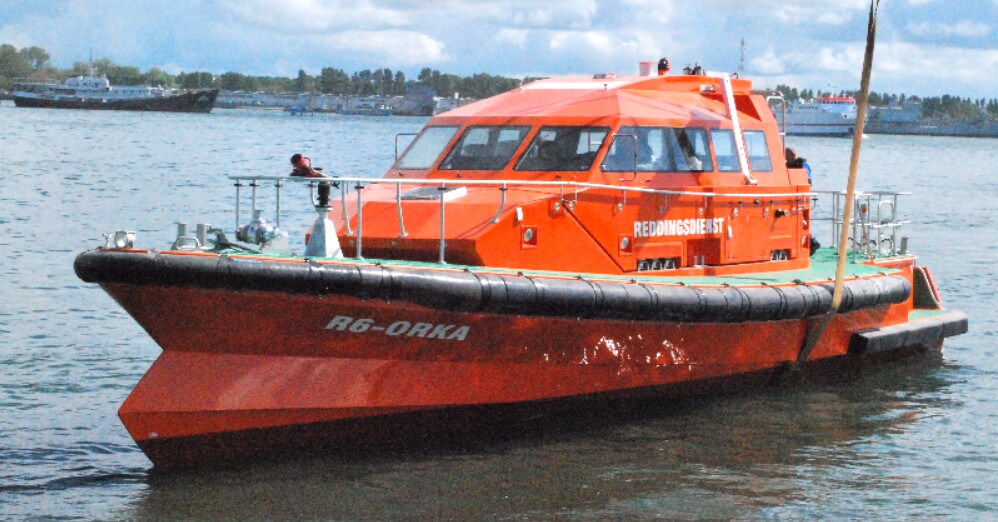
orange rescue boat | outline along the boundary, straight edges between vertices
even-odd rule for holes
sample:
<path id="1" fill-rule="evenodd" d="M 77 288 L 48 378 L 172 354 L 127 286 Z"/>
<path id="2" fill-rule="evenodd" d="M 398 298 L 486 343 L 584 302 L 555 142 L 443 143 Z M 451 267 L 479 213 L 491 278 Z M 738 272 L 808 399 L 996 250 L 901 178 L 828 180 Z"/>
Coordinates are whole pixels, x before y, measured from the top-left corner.
<path id="1" fill-rule="evenodd" d="M 287 450 L 380 442 L 470 419 L 623 400 L 726 393 L 743 386 L 768 385 L 788 374 L 826 373 L 940 348 L 945 337 L 967 331 L 966 315 L 943 309 L 929 270 L 917 264 L 898 232 L 897 193 L 859 193 L 843 300 L 825 328 L 817 328 L 831 310 L 835 252 L 812 251 L 813 194 L 804 168 L 787 168 L 780 130 L 765 97 L 752 91 L 750 81 L 696 71 L 674 74 L 547 79 L 433 117 L 380 180 L 330 176 L 319 179 L 237 176 L 237 223 L 241 186 L 253 186 L 253 220 L 229 237 L 221 230 L 202 226 L 192 235 L 182 226 L 174 246 L 164 251 L 137 250 L 129 233 L 117 233 L 105 246 L 79 255 L 74 266 L 80 279 L 100 284 L 164 349 L 118 412 L 128 431 L 157 467 L 196 466 Z M 254 194 L 261 183 L 306 191 L 311 183 L 318 217 L 301 255 L 286 249 L 286 235 L 262 219 Z M 842 227 L 842 194 L 838 194 L 831 214 L 835 227 Z"/>

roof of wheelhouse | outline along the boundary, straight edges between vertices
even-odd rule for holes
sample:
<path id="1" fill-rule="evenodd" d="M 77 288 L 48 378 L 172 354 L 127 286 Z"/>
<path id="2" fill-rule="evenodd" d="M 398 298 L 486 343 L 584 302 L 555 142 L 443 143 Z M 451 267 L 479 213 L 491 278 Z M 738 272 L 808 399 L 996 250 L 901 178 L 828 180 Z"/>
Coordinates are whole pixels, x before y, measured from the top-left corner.
<path id="1" fill-rule="evenodd" d="M 432 122 L 436 124 L 463 123 L 471 119 L 493 124 L 508 120 L 542 118 L 551 120 L 551 124 L 596 125 L 608 125 L 618 120 L 631 120 L 635 123 L 669 125 L 702 125 L 714 127 L 730 119 L 721 95 L 721 78 L 705 76 L 653 76 L 649 77 L 574 77 L 539 80 L 502 94 L 463 106 L 434 117 Z M 751 81 L 732 79 L 732 86 L 736 95 L 750 94 Z"/>

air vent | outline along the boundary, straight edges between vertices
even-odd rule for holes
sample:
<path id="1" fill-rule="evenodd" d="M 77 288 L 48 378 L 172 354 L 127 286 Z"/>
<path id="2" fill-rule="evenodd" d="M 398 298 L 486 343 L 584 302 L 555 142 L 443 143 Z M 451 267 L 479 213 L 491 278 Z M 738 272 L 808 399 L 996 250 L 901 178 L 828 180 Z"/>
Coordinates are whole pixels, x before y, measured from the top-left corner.
<path id="1" fill-rule="evenodd" d="M 655 258 L 653 259 L 642 259 L 638 261 L 638 271 L 650 271 L 669 270 L 676 269 L 678 264 L 678 258 Z"/>

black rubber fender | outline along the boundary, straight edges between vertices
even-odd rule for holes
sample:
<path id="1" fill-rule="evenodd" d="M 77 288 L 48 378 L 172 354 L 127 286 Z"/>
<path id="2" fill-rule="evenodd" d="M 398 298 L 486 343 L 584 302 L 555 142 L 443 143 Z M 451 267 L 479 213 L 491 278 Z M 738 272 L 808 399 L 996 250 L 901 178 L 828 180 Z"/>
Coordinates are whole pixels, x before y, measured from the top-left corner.
<path id="1" fill-rule="evenodd" d="M 307 260 L 295 261 L 208 255 L 182 255 L 98 249 L 79 254 L 74 264 L 77 275 L 85 282 L 190 287 L 236 291 L 257 291 L 315 295 L 349 295 L 364 300 L 401 301 L 435 309 L 471 313 L 490 313 L 577 318 L 598 318 L 653 321 L 733 323 L 807 318 L 823 314 L 830 310 L 833 286 L 830 282 L 776 286 L 700 286 L 629 281 L 598 281 L 526 275 L 498 274 L 457 269 L 424 269 L 375 264 L 332 263 L 322 264 Z M 840 312 L 844 312 L 901 303 L 911 295 L 912 285 L 900 275 L 882 275 L 845 281 Z"/>

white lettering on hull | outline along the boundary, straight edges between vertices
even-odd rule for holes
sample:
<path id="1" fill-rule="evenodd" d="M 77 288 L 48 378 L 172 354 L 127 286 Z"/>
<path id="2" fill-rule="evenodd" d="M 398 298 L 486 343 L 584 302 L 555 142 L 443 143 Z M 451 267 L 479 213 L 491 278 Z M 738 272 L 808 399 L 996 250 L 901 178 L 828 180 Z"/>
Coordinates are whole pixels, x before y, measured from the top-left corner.
<path id="1" fill-rule="evenodd" d="M 378 332 L 391 337 L 416 337 L 420 338 L 465 341 L 470 332 L 470 327 L 466 325 L 440 324 L 435 324 L 419 322 L 414 323 L 402 320 L 396 321 L 386 326 L 379 325 L 371 318 L 355 318 L 347 316 L 336 316 L 325 325 L 326 330 L 344 331 L 356 334 L 360 334 L 368 332 Z"/>

